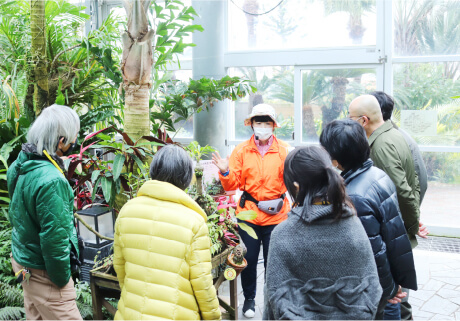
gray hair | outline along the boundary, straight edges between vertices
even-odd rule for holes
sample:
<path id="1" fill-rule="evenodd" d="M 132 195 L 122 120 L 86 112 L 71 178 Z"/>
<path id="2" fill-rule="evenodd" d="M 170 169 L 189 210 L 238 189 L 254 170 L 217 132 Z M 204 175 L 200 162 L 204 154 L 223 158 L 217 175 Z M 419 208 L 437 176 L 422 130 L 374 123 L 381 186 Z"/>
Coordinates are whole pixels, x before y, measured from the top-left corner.
<path id="1" fill-rule="evenodd" d="M 162 181 L 170 183 L 183 190 L 189 186 L 193 175 L 193 163 L 190 157 L 185 150 L 178 146 L 174 145 L 166 145 L 157 152 L 154 157 L 150 167 L 150 175 L 151 179 Z"/>
<path id="2" fill-rule="evenodd" d="M 77 135 L 80 129 L 80 121 L 79 117 L 75 111 L 69 107 L 66 106 L 54 104 L 42 110 L 42 111 L 29 130 L 27 136 L 28 143 L 34 144 L 37 148 L 37 152 L 42 156 L 45 149 L 50 155 L 55 155 L 58 147 L 60 137 L 64 137 L 67 144 L 73 141 Z"/>

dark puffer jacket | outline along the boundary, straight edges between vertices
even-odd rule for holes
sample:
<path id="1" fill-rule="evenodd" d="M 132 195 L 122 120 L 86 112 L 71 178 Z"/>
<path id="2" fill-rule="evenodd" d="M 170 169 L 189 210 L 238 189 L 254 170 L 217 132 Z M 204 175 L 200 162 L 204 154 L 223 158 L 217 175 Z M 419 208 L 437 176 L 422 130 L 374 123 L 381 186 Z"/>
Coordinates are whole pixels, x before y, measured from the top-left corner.
<path id="1" fill-rule="evenodd" d="M 381 285 L 383 290 L 382 298 L 392 298 L 396 293 L 399 285 L 406 288 L 417 290 L 416 274 L 411 246 L 399 209 L 395 187 L 388 175 L 381 170 L 373 166 L 373 161 L 369 159 L 358 169 L 349 171 L 343 174 L 347 187 L 347 191 L 354 204 L 360 219 L 369 237 L 377 266 Z"/>

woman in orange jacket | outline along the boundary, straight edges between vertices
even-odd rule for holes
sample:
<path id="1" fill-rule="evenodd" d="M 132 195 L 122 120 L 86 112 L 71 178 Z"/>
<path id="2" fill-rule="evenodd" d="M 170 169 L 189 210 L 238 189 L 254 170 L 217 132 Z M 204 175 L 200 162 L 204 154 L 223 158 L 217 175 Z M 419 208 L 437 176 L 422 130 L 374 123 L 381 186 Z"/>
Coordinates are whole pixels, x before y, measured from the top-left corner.
<path id="1" fill-rule="evenodd" d="M 273 133 L 274 128 L 278 126 L 275 119 L 275 112 L 272 106 L 265 104 L 260 104 L 255 106 L 245 121 L 245 125 L 253 128 L 254 134 L 250 139 L 240 144 L 235 148 L 230 157 L 221 158 L 219 153 L 213 154 L 213 161 L 220 171 L 219 176 L 225 191 L 240 189 L 243 193 L 236 212 L 251 210 L 257 212 L 257 217 L 247 223 L 255 230 L 258 238 L 254 239 L 245 232 L 240 230 L 242 240 L 247 248 L 247 253 L 245 257 L 248 263 L 247 268 L 241 273 L 243 291 L 245 299 L 243 313 L 246 317 L 251 318 L 255 316 L 255 303 L 257 276 L 257 265 L 261 242 L 263 246 L 264 266 L 266 267 L 271 232 L 276 226 L 287 218 L 287 214 L 290 210 L 289 202 L 285 196 L 286 190 L 283 179 L 284 167 L 284 162 L 287 155 L 289 145 L 275 137 Z"/>

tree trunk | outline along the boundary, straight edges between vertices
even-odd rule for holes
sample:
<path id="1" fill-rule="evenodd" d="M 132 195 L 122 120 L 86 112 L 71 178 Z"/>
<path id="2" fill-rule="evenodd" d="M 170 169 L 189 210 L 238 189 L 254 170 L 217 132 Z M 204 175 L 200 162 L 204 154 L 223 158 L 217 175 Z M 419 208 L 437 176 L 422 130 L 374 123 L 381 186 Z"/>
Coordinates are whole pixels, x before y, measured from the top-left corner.
<path id="1" fill-rule="evenodd" d="M 333 77 L 331 81 L 333 89 L 333 96 L 331 105 L 330 109 L 325 106 L 322 107 L 323 116 L 323 120 L 322 127 L 323 128 L 338 117 L 342 111 L 345 104 L 346 87 L 349 82 L 347 78 L 341 77 Z"/>
<path id="2" fill-rule="evenodd" d="M 154 31 L 149 28 L 148 19 L 147 17 L 150 0 L 132 0 L 123 2 L 124 4 L 128 19 L 128 29 L 122 34 L 123 52 L 121 67 L 123 78 L 123 86 L 126 92 L 125 97 L 124 122 L 124 131 L 135 141 L 141 137 L 150 135 L 149 102 L 149 90 L 151 86 L 151 69 L 153 64 L 152 43 L 154 36 Z"/>
<path id="3" fill-rule="evenodd" d="M 123 80 L 122 86 L 125 90 L 124 123 L 124 130 L 134 142 L 143 136 L 150 136 L 151 130 L 150 126 L 149 107 L 149 90 L 151 87 L 151 71 L 153 63 L 152 40 L 154 37 L 154 30 L 149 30 L 148 17 L 148 11 L 151 0 L 128 0 L 123 2 L 128 20 L 127 29 L 122 35 L 123 51 L 122 56 L 121 69 Z M 118 211 L 128 200 L 124 194 L 120 193 L 116 196 L 115 207 Z M 138 167 L 136 163 L 134 170 Z"/>
<path id="4" fill-rule="evenodd" d="M 349 34 L 350 38 L 352 39 L 352 43 L 356 45 L 362 44 L 362 42 L 365 30 L 366 30 L 363 25 L 361 15 L 353 16 L 355 15 L 350 15 L 348 24 Z"/>
<path id="5" fill-rule="evenodd" d="M 303 134 L 303 141 L 311 142 L 315 142 L 318 140 L 318 136 L 316 132 L 315 124 L 314 119 L 314 115 L 311 104 L 305 104 L 302 108 L 302 112 Z"/>
<path id="6" fill-rule="evenodd" d="M 256 28 L 257 21 L 258 17 L 254 15 L 246 14 L 245 15 L 247 24 L 248 36 L 247 40 L 249 49 L 250 48 L 255 48 L 257 43 Z M 244 10 L 251 13 L 257 13 L 259 7 L 258 0 L 245 0 L 243 7 Z"/>
<path id="7" fill-rule="evenodd" d="M 124 131 L 135 141 L 144 136 L 149 136 L 151 132 L 149 114 L 149 84 L 145 84 L 141 86 L 131 84 L 127 86 L 125 96 L 124 119 Z"/>
<path id="8" fill-rule="evenodd" d="M 49 95 L 48 80 L 47 61 L 46 52 L 45 23 L 45 6 L 46 2 L 43 0 L 30 0 L 31 28 L 31 49 L 32 59 L 34 66 L 34 73 L 32 77 L 34 85 L 34 93 L 33 100 L 35 115 L 38 116 L 43 108 L 49 106 L 48 95 Z"/>

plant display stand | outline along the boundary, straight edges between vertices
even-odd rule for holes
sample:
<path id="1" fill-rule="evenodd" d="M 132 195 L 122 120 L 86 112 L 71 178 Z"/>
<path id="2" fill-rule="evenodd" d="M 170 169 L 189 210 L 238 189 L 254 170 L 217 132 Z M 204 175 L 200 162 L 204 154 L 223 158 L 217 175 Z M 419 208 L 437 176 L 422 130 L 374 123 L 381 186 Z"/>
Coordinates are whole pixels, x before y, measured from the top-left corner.
<path id="1" fill-rule="evenodd" d="M 219 302 L 220 306 L 224 308 L 229 315 L 230 320 L 238 320 L 238 314 L 237 281 L 237 277 L 233 280 L 229 281 L 230 289 L 230 304 L 224 301 L 219 295 L 219 288 L 225 280 L 224 273 L 220 273 L 218 277 L 214 279 L 214 285 L 216 289 Z M 231 249 L 227 249 L 213 257 L 212 262 L 212 268 L 216 268 L 227 261 L 227 256 L 231 253 Z"/>
<path id="2" fill-rule="evenodd" d="M 105 298 L 114 298 L 119 299 L 121 292 L 117 277 L 109 274 L 103 273 L 96 271 L 90 271 L 90 283 L 92 298 L 93 316 L 94 320 L 103 320 L 103 316 L 102 309 L 103 305 L 112 315 L 115 315 L 116 310 Z"/>
<path id="3" fill-rule="evenodd" d="M 112 275 L 95 271 L 90 271 L 90 283 L 92 295 L 93 313 L 94 320 L 103 320 L 102 308 L 103 306 L 114 316 L 117 310 L 105 299 L 107 298 L 120 298 L 121 289 L 120 289 L 117 277 Z M 213 282 L 217 292 L 220 306 L 224 308 L 229 315 L 230 319 L 234 320 L 238 320 L 237 304 L 238 306 L 237 293 L 237 278 L 236 278 L 230 282 L 230 305 L 219 297 L 219 288 L 226 279 L 222 273 L 220 273 L 219 277 L 215 278 Z M 212 267 L 213 269 L 218 267 L 227 260 L 227 257 L 232 250 L 227 248 L 221 253 L 212 258 Z"/>

